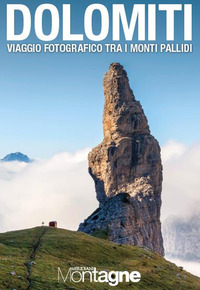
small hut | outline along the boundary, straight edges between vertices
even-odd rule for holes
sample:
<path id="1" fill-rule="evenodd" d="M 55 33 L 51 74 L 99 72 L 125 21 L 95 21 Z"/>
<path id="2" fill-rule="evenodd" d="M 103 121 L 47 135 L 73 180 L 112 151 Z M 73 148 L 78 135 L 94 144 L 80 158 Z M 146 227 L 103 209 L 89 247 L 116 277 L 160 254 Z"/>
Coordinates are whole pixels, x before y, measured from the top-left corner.
<path id="1" fill-rule="evenodd" d="M 50 221 L 49 223 L 49 227 L 53 227 L 57 228 L 57 221 Z"/>

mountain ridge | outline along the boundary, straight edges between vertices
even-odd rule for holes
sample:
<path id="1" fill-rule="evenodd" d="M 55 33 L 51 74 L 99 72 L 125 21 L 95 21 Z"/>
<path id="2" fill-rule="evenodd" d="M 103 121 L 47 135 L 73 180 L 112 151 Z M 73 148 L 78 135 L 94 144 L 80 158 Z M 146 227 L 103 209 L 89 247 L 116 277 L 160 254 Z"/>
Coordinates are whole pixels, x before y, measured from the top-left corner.
<path id="1" fill-rule="evenodd" d="M 50 290 L 61 289 L 84 289 L 91 290 L 98 289 L 100 290 L 111 289 L 107 283 L 91 283 L 87 280 L 83 283 L 73 283 L 68 280 L 65 282 L 58 282 L 58 266 L 62 269 L 65 276 L 70 267 L 95 267 L 99 270 L 114 271 L 139 271 L 141 274 L 141 282 L 135 283 L 123 282 L 113 288 L 119 290 L 132 289 L 148 289 L 152 290 L 169 289 L 200 289 L 200 278 L 197 277 L 187 272 L 166 260 L 158 254 L 144 247 L 125 245 L 117 245 L 109 241 L 97 238 L 84 233 L 55 228 L 45 227 L 34 228 L 4 233 L 0 234 L 0 289 L 28 289 L 39 290 L 46 289 Z M 27 278 L 28 272 L 27 267 L 29 267 L 29 275 Z"/>
<path id="2" fill-rule="evenodd" d="M 26 155 L 20 152 L 14 152 L 16 153 L 11 153 L 7 154 L 4 158 L 1 159 L 2 162 L 13 162 L 15 161 L 27 163 L 30 163 L 34 160 L 32 160 Z"/>
<path id="3" fill-rule="evenodd" d="M 180 259 L 187 261 L 193 261 L 200 262 L 200 230 L 199 226 L 200 220 L 200 212 L 194 212 L 188 217 L 182 217 L 171 216 L 166 219 L 163 223 L 163 228 L 162 226 L 163 233 L 165 250 L 167 257 Z"/>

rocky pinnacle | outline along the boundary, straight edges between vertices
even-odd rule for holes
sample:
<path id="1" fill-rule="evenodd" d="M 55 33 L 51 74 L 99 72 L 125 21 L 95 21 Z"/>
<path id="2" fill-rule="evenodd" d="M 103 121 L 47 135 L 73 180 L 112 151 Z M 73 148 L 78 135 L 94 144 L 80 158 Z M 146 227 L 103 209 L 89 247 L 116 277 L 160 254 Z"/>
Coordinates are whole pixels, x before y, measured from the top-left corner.
<path id="1" fill-rule="evenodd" d="M 103 142 L 92 150 L 89 154 L 89 172 L 94 180 L 97 197 L 99 204 L 99 208 L 79 226 L 79 230 L 91 234 L 102 232 L 106 233 L 108 239 L 116 243 L 145 246 L 152 249 L 162 255 L 164 254 L 163 243 L 161 231 L 160 215 L 162 182 L 162 168 L 159 145 L 157 141 L 150 133 L 147 119 L 144 113 L 140 102 L 136 100 L 129 84 L 127 74 L 123 68 L 119 63 L 112 63 L 105 75 L 103 83 L 104 87 L 105 103 L 103 117 L 103 124 L 104 138 Z"/>

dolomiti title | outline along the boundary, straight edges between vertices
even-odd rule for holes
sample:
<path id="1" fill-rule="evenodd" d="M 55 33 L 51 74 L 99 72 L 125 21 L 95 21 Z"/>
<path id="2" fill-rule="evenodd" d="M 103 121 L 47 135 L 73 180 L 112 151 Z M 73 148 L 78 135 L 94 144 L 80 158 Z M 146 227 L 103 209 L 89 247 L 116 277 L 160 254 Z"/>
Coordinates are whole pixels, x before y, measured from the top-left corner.
<path id="1" fill-rule="evenodd" d="M 122 33 L 126 41 L 132 41 L 137 27 L 137 41 L 157 41 L 157 25 L 156 21 L 157 13 L 161 13 L 165 19 L 166 41 L 174 41 L 175 21 L 178 12 L 183 14 L 181 26 L 183 29 L 184 41 L 192 41 L 192 4 L 134 4 L 132 9 L 131 18 L 127 17 L 127 9 L 125 4 L 113 4 L 110 12 L 105 5 L 99 3 L 88 5 L 84 13 L 83 28 L 79 33 L 72 33 L 73 28 L 71 19 L 77 16 L 71 12 L 71 4 L 62 4 L 62 14 L 55 5 L 46 3 L 38 6 L 33 15 L 28 6 L 21 4 L 7 4 L 7 41 L 22 41 L 26 39 L 30 36 L 31 32 L 35 33 L 36 37 L 42 41 L 52 41 L 56 39 L 60 32 L 62 33 L 62 41 L 83 41 L 86 39 L 93 41 L 104 41 L 111 32 L 113 42 L 114 41 L 121 41 Z M 45 12 L 49 14 L 51 20 L 48 35 L 43 26 Z M 15 24 L 20 22 L 21 24 L 21 31 L 16 31 Z M 96 16 L 100 17 L 101 21 L 95 21 Z M 95 33 L 94 24 L 98 29 L 98 33 Z"/>

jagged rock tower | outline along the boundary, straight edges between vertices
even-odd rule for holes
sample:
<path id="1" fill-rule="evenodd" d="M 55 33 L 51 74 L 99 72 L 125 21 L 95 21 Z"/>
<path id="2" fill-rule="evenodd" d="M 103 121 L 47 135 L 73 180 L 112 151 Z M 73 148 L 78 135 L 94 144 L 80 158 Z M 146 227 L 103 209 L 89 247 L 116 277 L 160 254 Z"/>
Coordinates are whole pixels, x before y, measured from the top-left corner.
<path id="1" fill-rule="evenodd" d="M 91 234 L 102 231 L 107 233 L 109 240 L 117 243 L 135 245 L 145 246 L 163 255 L 164 255 L 160 218 L 162 179 L 162 168 L 159 145 L 156 139 L 151 135 L 146 117 L 141 106 L 140 102 L 136 101 L 132 91 L 129 85 L 129 81 L 126 73 L 122 66 L 118 63 L 113 63 L 105 75 L 103 83 L 104 87 L 105 101 L 103 120 L 104 139 L 102 143 L 93 149 L 89 154 L 89 172 L 94 180 L 99 208 L 79 226 L 79 230 Z"/>

